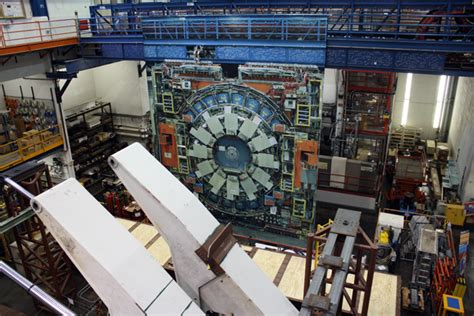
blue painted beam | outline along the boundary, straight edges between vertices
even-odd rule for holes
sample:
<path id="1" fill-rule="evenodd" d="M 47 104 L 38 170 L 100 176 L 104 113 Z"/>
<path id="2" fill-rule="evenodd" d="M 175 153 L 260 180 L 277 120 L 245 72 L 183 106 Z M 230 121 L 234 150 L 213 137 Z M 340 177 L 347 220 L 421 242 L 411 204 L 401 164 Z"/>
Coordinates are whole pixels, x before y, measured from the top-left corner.
<path id="1" fill-rule="evenodd" d="M 65 61 L 64 65 L 66 69 L 66 73 L 71 74 L 76 74 L 81 71 L 98 67 L 116 62 L 119 60 L 103 59 L 98 59 L 78 58 L 80 59 L 76 59 Z"/>
<path id="2" fill-rule="evenodd" d="M 33 17 L 34 16 L 49 16 L 46 0 L 30 0 L 30 5 Z"/>
<path id="3" fill-rule="evenodd" d="M 159 46 L 164 45 L 187 46 L 193 46 L 199 45 L 205 47 L 231 46 L 236 47 L 260 47 L 275 48 L 279 47 L 294 48 L 305 48 L 309 49 L 314 48 L 325 48 L 326 46 L 325 42 L 282 41 L 274 41 L 269 43 L 269 41 L 260 41 L 256 40 L 252 41 L 242 40 L 197 40 L 147 40 L 144 42 L 148 45 L 152 45 Z"/>
<path id="4" fill-rule="evenodd" d="M 443 73 L 445 64 L 446 54 L 437 52 L 431 52 L 395 50 L 385 50 L 350 48 L 327 48 L 326 62 L 325 66 L 329 68 L 343 68 L 366 69 L 407 72 L 424 73 Z"/>
<path id="5" fill-rule="evenodd" d="M 287 5 L 291 8 L 306 5 L 308 9 L 317 4 L 326 9 L 349 3 L 352 7 L 337 11 L 325 11 L 337 15 L 306 14 L 302 15 L 280 14 L 276 15 L 264 14 L 252 15 L 248 14 L 222 15 L 159 16 L 162 12 L 149 17 L 137 8 L 151 10 L 158 7 L 164 10 L 182 5 L 174 3 L 151 3 L 135 5 L 129 4 L 111 6 L 113 12 L 129 7 L 126 18 L 116 15 L 108 19 L 101 16 L 91 22 L 92 32 L 80 39 L 82 44 L 102 44 L 102 58 L 159 61 L 166 59 L 192 60 L 192 47 L 199 45 L 211 51 L 212 61 L 218 63 L 269 62 L 314 64 L 327 67 L 387 70 L 427 73 L 441 73 L 458 70 L 444 68 L 449 65 L 448 54 L 474 53 L 474 25 L 465 21 L 474 19 L 474 14 L 449 11 L 457 5 L 468 3 L 462 0 L 440 1 L 322 1 L 279 1 L 199 1 L 193 4 L 203 12 L 213 6 L 224 9 L 230 3 L 236 11 L 237 4 L 243 7 L 257 6 L 268 7 Z M 449 7 L 432 11 L 414 11 L 408 15 L 401 10 L 403 6 L 438 6 L 442 4 Z M 396 6 L 388 11 L 372 10 L 354 11 L 355 7 L 381 5 Z M 462 57 L 454 56 L 454 62 Z"/>
<path id="6" fill-rule="evenodd" d="M 406 40 L 400 39 L 396 40 L 384 39 L 344 38 L 339 38 L 329 37 L 327 41 L 327 48 L 355 48 L 373 50 L 390 50 L 413 51 L 442 52 L 470 53 L 474 51 L 474 42 L 448 41 L 413 40 Z"/>
<path id="7" fill-rule="evenodd" d="M 458 42 L 430 41 L 400 40 L 385 40 L 363 39 L 341 38 L 328 38 L 326 46 L 329 48 L 355 48 L 373 50 L 388 50 L 442 52 L 469 53 L 474 52 L 474 43 Z M 122 37 L 117 36 L 113 37 L 107 37 L 96 36 L 81 38 L 81 44 L 118 44 L 143 45 L 144 41 L 142 37 L 138 36 Z M 306 48 L 317 47 L 322 47 L 321 42 L 281 42 L 275 41 L 271 42 L 245 41 L 229 41 L 229 44 L 237 46 L 249 46 L 294 47 Z M 174 45 L 193 46 L 197 45 L 208 46 L 217 46 L 227 44 L 225 40 L 214 41 L 208 40 L 151 40 L 145 42 L 156 45 Z"/>
<path id="8" fill-rule="evenodd" d="M 268 47 L 231 46 L 221 45 L 215 47 L 214 54 L 214 58 L 207 60 L 219 63 L 229 63 L 254 62 L 292 63 L 317 65 L 324 68 L 326 54 L 325 53 L 325 47 L 307 49 L 309 48 Z M 146 43 L 144 49 L 145 60 L 161 60 L 170 59 L 193 60 L 193 56 L 189 56 L 186 46 L 176 45 L 158 45 Z M 206 58 L 201 59 L 206 61 Z"/>
<path id="9" fill-rule="evenodd" d="M 313 64 L 328 68 L 374 70 L 378 70 L 427 74 L 442 74 L 458 76 L 474 76 L 474 71 L 470 69 L 453 69 L 444 67 L 448 53 L 438 52 L 395 50 L 380 50 L 343 47 L 336 48 L 328 47 L 325 55 L 323 49 L 317 49 L 298 51 L 299 49 L 276 48 L 264 49 L 255 49 L 243 47 L 222 46 L 216 48 L 216 58 L 201 60 L 217 63 L 232 63 L 263 62 Z M 129 44 L 119 43 L 110 43 L 102 45 L 103 56 L 94 57 L 99 60 L 111 60 L 111 62 L 122 60 L 140 60 L 158 62 L 171 59 L 175 60 L 192 61 L 192 57 L 188 55 L 186 46 L 160 45 L 149 45 L 135 46 L 134 50 L 129 50 Z M 87 59 L 95 59 L 92 55 Z"/>

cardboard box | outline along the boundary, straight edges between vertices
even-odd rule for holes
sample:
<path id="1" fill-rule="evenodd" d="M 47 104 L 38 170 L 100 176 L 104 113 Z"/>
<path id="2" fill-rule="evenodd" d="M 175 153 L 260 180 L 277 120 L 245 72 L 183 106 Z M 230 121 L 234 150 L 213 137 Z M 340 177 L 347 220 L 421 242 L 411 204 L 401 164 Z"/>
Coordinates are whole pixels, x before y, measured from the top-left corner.
<path id="1" fill-rule="evenodd" d="M 46 140 L 53 137 L 55 135 L 51 132 L 49 131 L 45 131 L 40 134 L 42 140 Z"/>
<path id="2" fill-rule="evenodd" d="M 26 128 L 25 123 L 23 117 L 19 115 L 17 115 L 14 120 L 16 129 L 17 131 L 17 135 L 18 137 L 22 137 L 24 132 L 26 131 Z"/>
<path id="3" fill-rule="evenodd" d="M 426 151 L 428 155 L 434 155 L 435 153 L 436 148 L 436 144 L 434 140 L 427 140 L 426 145 Z"/>
<path id="4" fill-rule="evenodd" d="M 30 149 L 28 148 L 33 147 L 36 145 L 41 145 L 41 134 L 36 130 L 31 130 L 23 133 L 23 137 L 18 140 L 19 145 L 21 148 L 25 148 Z"/>
<path id="5" fill-rule="evenodd" d="M 103 142 L 109 139 L 110 137 L 110 133 L 108 132 L 99 132 L 101 133 L 97 133 L 95 137 L 97 141 L 102 142 Z"/>
<path id="6" fill-rule="evenodd" d="M 447 143 L 438 143 L 436 147 L 436 155 L 438 160 L 444 162 L 448 160 L 449 154 L 449 147 Z"/>

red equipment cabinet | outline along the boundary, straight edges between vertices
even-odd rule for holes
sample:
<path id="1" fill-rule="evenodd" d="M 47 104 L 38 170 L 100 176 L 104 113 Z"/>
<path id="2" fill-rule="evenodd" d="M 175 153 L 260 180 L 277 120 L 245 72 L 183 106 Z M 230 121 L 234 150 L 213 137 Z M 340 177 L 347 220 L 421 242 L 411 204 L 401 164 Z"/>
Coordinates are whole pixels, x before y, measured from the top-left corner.
<path id="1" fill-rule="evenodd" d="M 355 122 L 358 115 L 360 122 L 358 128 L 358 133 L 369 135 L 388 135 L 393 97 L 396 86 L 396 73 L 391 72 L 375 71 L 349 70 L 344 72 L 344 76 L 346 83 L 346 104 L 344 112 L 345 121 L 351 122 Z M 355 129 L 354 124 L 346 124 L 346 130 L 350 131 Z"/>

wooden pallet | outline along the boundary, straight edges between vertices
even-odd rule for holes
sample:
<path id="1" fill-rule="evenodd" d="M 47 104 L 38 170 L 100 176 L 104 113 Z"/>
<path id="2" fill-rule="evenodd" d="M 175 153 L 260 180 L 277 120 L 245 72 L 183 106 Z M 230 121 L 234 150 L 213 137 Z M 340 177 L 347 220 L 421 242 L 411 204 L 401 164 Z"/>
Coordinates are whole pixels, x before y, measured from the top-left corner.
<path id="1" fill-rule="evenodd" d="M 422 129 L 418 128 L 408 127 L 404 127 L 400 126 L 395 129 L 391 132 L 390 139 L 390 148 L 407 149 L 412 149 L 420 139 L 421 135 Z"/>

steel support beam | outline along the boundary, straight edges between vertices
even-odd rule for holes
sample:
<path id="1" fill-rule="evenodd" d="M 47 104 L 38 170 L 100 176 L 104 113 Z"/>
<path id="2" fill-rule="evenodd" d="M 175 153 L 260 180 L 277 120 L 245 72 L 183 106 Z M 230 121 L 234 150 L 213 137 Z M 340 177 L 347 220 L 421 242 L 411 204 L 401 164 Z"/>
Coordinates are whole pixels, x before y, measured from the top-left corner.
<path id="1" fill-rule="evenodd" d="M 342 304 L 339 298 L 344 297 L 348 304 L 350 311 L 353 315 L 367 315 L 374 272 L 377 247 L 373 243 L 359 226 L 360 212 L 339 209 L 333 224 L 326 227 L 313 234 L 308 234 L 304 288 L 305 298 L 299 315 L 311 315 L 315 310 L 327 315 L 335 315 L 341 313 Z M 315 241 L 324 246 L 322 254 L 317 253 L 313 256 L 319 256 L 318 264 L 311 282 L 311 270 Z M 361 291 L 364 297 L 360 314 L 359 310 Z M 346 278 L 349 273 L 355 275 L 352 283 Z M 326 294 L 326 284 L 331 284 L 331 290 Z M 361 261 L 365 255 L 368 259 L 368 264 Z M 332 270 L 332 275 L 328 277 L 328 270 Z M 366 277 L 362 269 L 367 271 Z M 356 239 L 361 241 L 356 243 Z"/>
<path id="2" fill-rule="evenodd" d="M 313 278 L 304 299 L 300 315 L 308 316 L 312 314 L 314 309 L 322 311 L 328 315 L 336 315 L 339 309 L 340 302 L 349 268 L 351 257 L 353 251 L 361 214 L 360 212 L 339 209 L 336 214 L 334 223 L 331 227 L 330 232 Z M 329 292 L 326 296 L 324 283 L 329 269 L 332 269 L 332 285 Z M 336 242 L 340 237 L 344 238 L 341 254 L 336 255 Z"/>
<path id="3" fill-rule="evenodd" d="M 7 218 L 7 219 L 0 223 L 0 234 L 2 234 L 8 231 L 18 225 L 22 223 L 30 218 L 35 215 L 34 211 L 30 207 L 20 212 L 15 216 Z"/>

